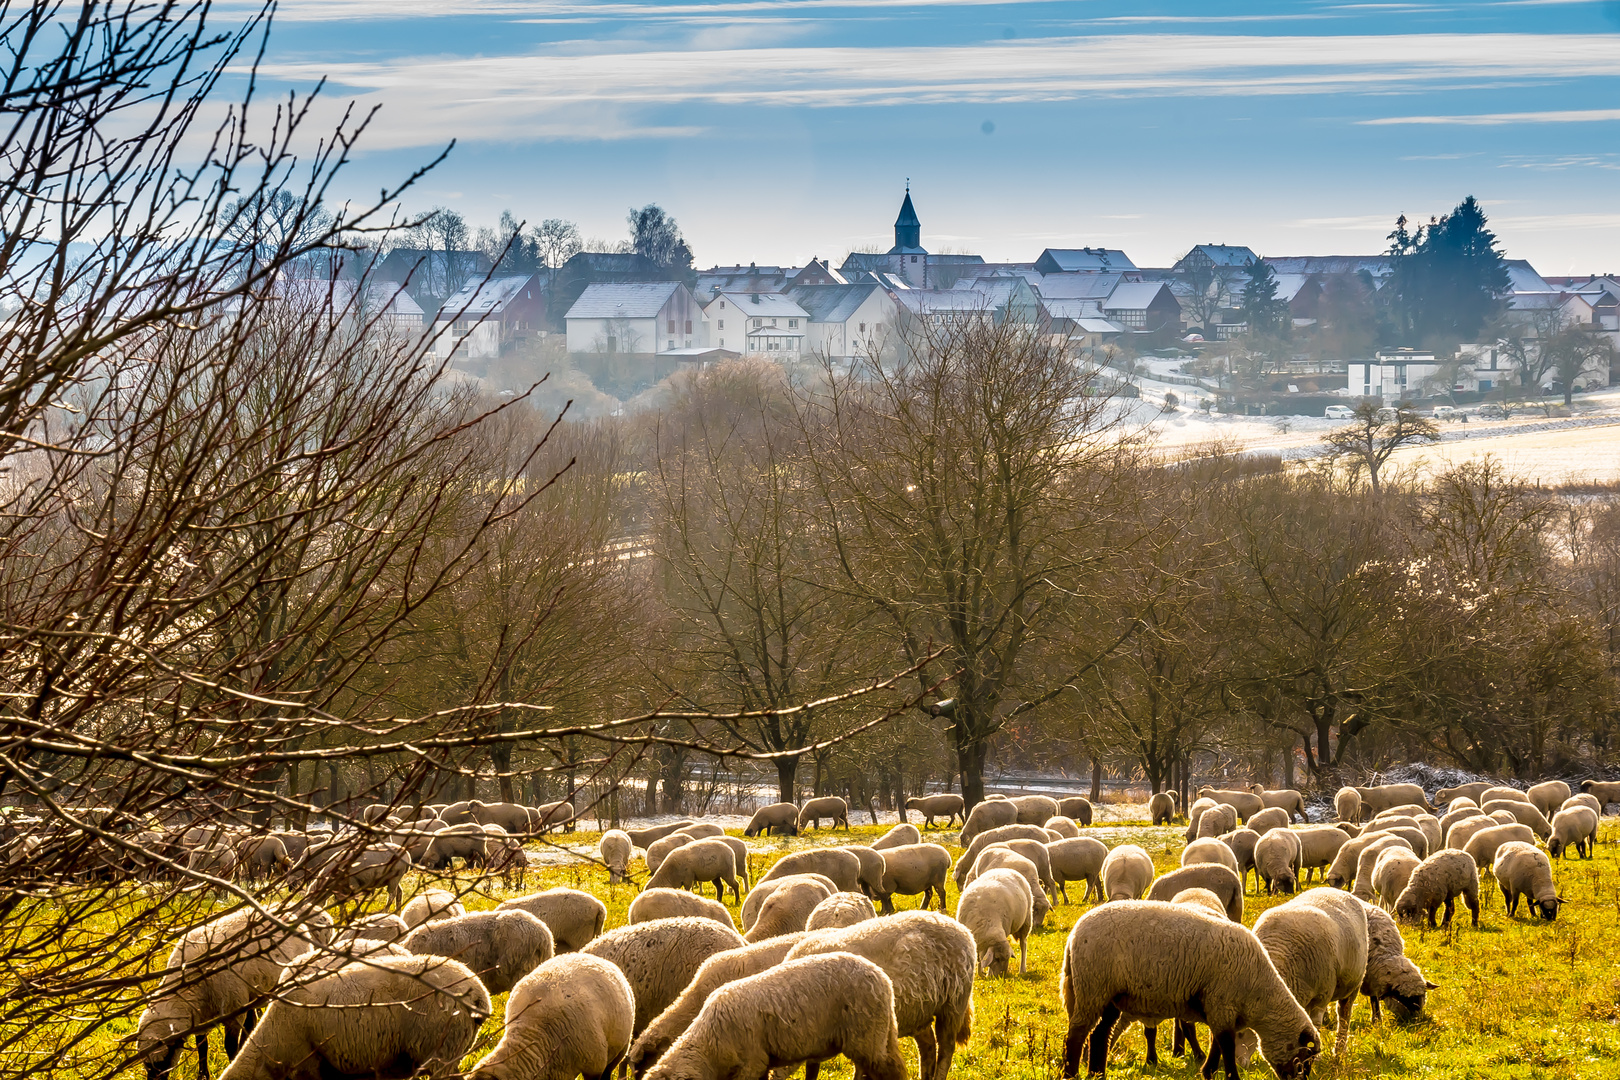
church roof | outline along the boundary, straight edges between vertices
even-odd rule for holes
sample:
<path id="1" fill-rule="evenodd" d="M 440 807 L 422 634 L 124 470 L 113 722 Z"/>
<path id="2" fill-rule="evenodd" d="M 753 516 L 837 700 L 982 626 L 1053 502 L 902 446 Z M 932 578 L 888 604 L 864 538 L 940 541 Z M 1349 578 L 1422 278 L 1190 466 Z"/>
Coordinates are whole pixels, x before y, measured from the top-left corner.
<path id="1" fill-rule="evenodd" d="M 920 222 L 915 212 L 908 188 L 895 224 L 896 228 L 920 227 Z"/>

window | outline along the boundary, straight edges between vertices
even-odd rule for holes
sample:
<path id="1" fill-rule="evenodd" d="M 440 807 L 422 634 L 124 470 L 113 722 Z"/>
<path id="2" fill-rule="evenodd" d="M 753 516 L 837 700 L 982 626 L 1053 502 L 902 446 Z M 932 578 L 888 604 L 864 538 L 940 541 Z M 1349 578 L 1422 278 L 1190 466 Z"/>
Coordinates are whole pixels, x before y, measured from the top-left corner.
<path id="1" fill-rule="evenodd" d="M 770 321 L 770 327 L 777 327 L 777 319 L 773 317 Z"/>
<path id="2" fill-rule="evenodd" d="M 726 306 L 725 302 L 722 299 L 719 306 L 721 310 L 724 310 Z"/>
<path id="3" fill-rule="evenodd" d="M 469 327 L 471 320 L 467 318 L 459 318 L 454 320 L 453 327 L 454 331 L 460 331 L 465 332 Z"/>
<path id="4" fill-rule="evenodd" d="M 684 333 L 688 335 L 692 334 L 692 321 L 688 319 L 684 321 Z"/>
<path id="5" fill-rule="evenodd" d="M 918 262 L 918 258 L 915 254 L 910 257 L 910 262 L 914 264 Z"/>
<path id="6" fill-rule="evenodd" d="M 718 320 L 718 329 L 723 330 L 725 326 L 724 320 Z"/>
<path id="7" fill-rule="evenodd" d="M 866 323 L 863 322 L 859 324 L 859 332 L 864 333 L 866 332 Z"/>
<path id="8" fill-rule="evenodd" d="M 667 348 L 674 349 L 675 347 L 675 342 L 673 339 L 669 339 Z"/>
<path id="9" fill-rule="evenodd" d="M 789 329 L 796 329 L 798 326 L 798 319 L 789 319 L 788 324 Z"/>
<path id="10" fill-rule="evenodd" d="M 616 352 L 616 338 L 612 336 L 608 336 L 606 339 L 606 352 L 611 354 Z"/>
<path id="11" fill-rule="evenodd" d="M 667 320 L 668 324 L 667 331 L 672 334 L 675 333 L 676 325 L 675 320 L 672 318 Z"/>
<path id="12" fill-rule="evenodd" d="M 754 329 L 759 329 L 762 325 L 762 319 L 756 318 L 752 320 Z"/>

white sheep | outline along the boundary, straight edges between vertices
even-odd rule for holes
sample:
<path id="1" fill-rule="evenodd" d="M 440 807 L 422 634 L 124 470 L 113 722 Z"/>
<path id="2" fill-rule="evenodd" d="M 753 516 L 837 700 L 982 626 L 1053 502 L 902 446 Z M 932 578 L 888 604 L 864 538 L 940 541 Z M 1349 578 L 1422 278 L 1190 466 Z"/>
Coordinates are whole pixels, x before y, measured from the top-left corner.
<path id="1" fill-rule="evenodd" d="M 805 924 L 805 929 L 811 931 L 848 926 L 877 917 L 876 909 L 869 898 L 861 894 L 838 892 L 821 901 L 811 912 Z"/>
<path id="2" fill-rule="evenodd" d="M 597 937 L 579 951 L 616 964 L 624 974 L 632 988 L 636 1011 L 634 1031 L 638 1034 L 680 995 L 705 959 L 717 953 L 746 944 L 737 932 L 710 919 L 683 917 L 666 919 L 617 928 Z"/>
<path id="3" fill-rule="evenodd" d="M 1206 786 L 1198 789 L 1196 793 L 1199 798 L 1211 798 L 1219 804 L 1231 805 L 1245 822 L 1254 814 L 1265 808 L 1263 800 L 1250 789 L 1218 789 Z M 1236 821 L 1231 826 L 1221 831 L 1229 831 L 1237 825 Z"/>
<path id="4" fill-rule="evenodd" d="M 969 883 L 984 873 L 994 869 L 1010 869 L 1024 876 L 1032 891 L 1034 908 L 1034 924 L 1036 928 L 1042 927 L 1051 908 L 1042 886 L 1039 870 L 1033 862 L 1011 849 L 1001 845 L 993 845 L 981 852 L 968 879 Z"/>
<path id="5" fill-rule="evenodd" d="M 600 858 L 609 871 L 609 884 L 615 884 L 624 881 L 633 850 L 633 843 L 628 833 L 619 829 L 611 829 L 601 835 L 598 847 Z"/>
<path id="6" fill-rule="evenodd" d="M 1408 804 L 1416 805 L 1427 811 L 1433 811 L 1421 786 L 1409 783 L 1354 788 L 1360 797 L 1362 814 L 1375 814 L 1383 810 Z"/>
<path id="7" fill-rule="evenodd" d="M 926 911 L 933 895 L 937 894 L 940 911 L 946 907 L 946 881 L 951 869 L 950 852 L 940 844 L 920 843 L 884 850 L 885 873 L 879 894 L 873 898 L 881 904 L 882 914 L 894 913 L 893 895 L 922 895 L 921 907 Z"/>
<path id="8" fill-rule="evenodd" d="M 670 853 L 694 842 L 694 838 L 682 831 L 676 831 L 655 841 L 647 848 L 645 860 L 649 874 L 656 873 Z"/>
<path id="9" fill-rule="evenodd" d="M 374 913 L 356 920 L 334 939 L 334 944 L 343 941 L 366 940 L 393 942 L 401 940 L 411 929 L 400 916 L 389 913 Z"/>
<path id="10" fill-rule="evenodd" d="M 1488 816 L 1498 811 L 1504 811 L 1512 815 L 1517 822 L 1531 828 L 1539 838 L 1545 841 L 1552 835 L 1552 826 L 1545 816 L 1533 805 L 1526 801 L 1522 802 L 1513 800 L 1497 800 L 1483 804 L 1482 809 Z"/>
<path id="11" fill-rule="evenodd" d="M 694 840 L 725 836 L 725 831 L 721 826 L 712 822 L 700 822 L 683 826 L 678 832 Z"/>
<path id="12" fill-rule="evenodd" d="M 1525 792 L 1510 786 L 1501 785 L 1488 788 L 1483 791 L 1477 800 L 1482 809 L 1489 802 L 1503 800 L 1529 803 L 1529 799 Z"/>
<path id="13" fill-rule="evenodd" d="M 1528 800 L 1545 816 L 1550 818 L 1572 794 L 1569 784 L 1560 780 L 1550 780 L 1533 785 L 1525 793 Z"/>
<path id="14" fill-rule="evenodd" d="M 822 884 L 830 896 L 840 891 L 835 883 L 823 875 L 809 873 L 790 875 L 768 881 L 763 881 L 752 891 L 744 902 L 740 913 L 742 929 L 745 933 L 754 926 L 764 902 L 778 889 L 789 883 L 805 879 L 812 879 Z"/>
<path id="15" fill-rule="evenodd" d="M 915 797 L 905 799 L 905 810 L 916 811 L 925 818 L 925 827 L 932 827 L 936 818 L 944 817 L 947 821 L 947 825 L 953 825 L 959 818 L 965 823 L 966 817 L 964 800 L 959 794 L 939 794 L 927 796 Z M 904 842 L 909 843 L 919 843 L 921 838 Z"/>
<path id="16" fill-rule="evenodd" d="M 684 890 L 659 887 L 645 889 L 630 903 L 627 913 L 627 923 L 632 925 L 657 919 L 688 916 L 712 919 L 729 927 L 735 927 L 729 910 L 721 902 Z"/>
<path id="17" fill-rule="evenodd" d="M 974 865 L 980 852 L 990 845 L 1019 839 L 1032 840 L 1044 845 L 1054 840 L 1042 826 L 1023 824 L 1014 824 L 983 831 L 966 845 L 963 855 L 959 858 L 953 871 L 953 876 L 959 889 L 966 884 L 968 874 Z"/>
<path id="18" fill-rule="evenodd" d="M 1390 833 L 1374 833 L 1349 839 L 1339 849 L 1324 879 L 1327 885 L 1336 888 L 1353 887 L 1356 875 L 1360 853 L 1371 843 L 1394 834 Z"/>
<path id="19" fill-rule="evenodd" d="M 804 1062 L 807 1080 L 816 1080 L 819 1063 L 842 1053 L 852 1061 L 857 1075 L 877 1080 L 906 1080 L 906 1070 L 895 1020 L 896 988 L 878 965 L 853 955 L 834 955 L 801 958 L 725 985 L 714 992 L 691 1025 L 645 1075 L 648 1080 L 722 1080 L 763 1077 L 773 1069 L 791 1069 Z"/>
<path id="20" fill-rule="evenodd" d="M 522 978 L 554 955 L 553 938 L 545 923 L 528 912 L 520 910 L 478 912 L 428 923 L 411 931 L 399 944 L 414 954 L 449 957 L 465 964 L 478 975 L 492 993 L 507 992 Z"/>
<path id="21" fill-rule="evenodd" d="M 881 837 L 874 841 L 871 846 L 874 850 L 883 851 L 900 847 L 914 845 L 922 842 L 922 835 L 916 826 L 906 823 L 901 823 L 893 827 Z"/>
<path id="22" fill-rule="evenodd" d="M 1266 808 L 1282 808 L 1289 813 L 1291 822 L 1293 816 L 1297 814 L 1301 822 L 1308 823 L 1309 819 L 1307 814 L 1303 795 L 1295 789 L 1285 789 L 1267 790 L 1261 785 L 1255 784 L 1249 789 L 1260 798 Z"/>
<path id="23" fill-rule="evenodd" d="M 754 943 L 778 936 L 805 930 L 810 915 L 822 901 L 835 894 L 828 893 L 820 880 L 806 876 L 796 876 L 791 880 L 785 881 L 768 896 L 758 910 L 757 916 L 743 937 L 746 942 Z"/>
<path id="24" fill-rule="evenodd" d="M 1471 912 L 1473 927 L 1479 926 L 1479 875 L 1475 861 L 1468 853 L 1445 849 L 1425 859 L 1412 873 L 1406 887 L 1395 902 L 1394 913 L 1397 918 L 1416 921 L 1426 915 L 1429 926 L 1435 927 L 1437 910 L 1443 903 L 1445 910 L 1443 926 L 1449 927 L 1453 916 L 1456 897 L 1461 896 Z"/>
<path id="25" fill-rule="evenodd" d="M 1057 894 L 1047 845 L 1058 840 L 1058 836 L 1045 841 L 1021 839 L 1002 841 L 990 846 L 1003 847 L 1013 851 L 1027 859 L 1036 867 L 1039 885 L 1048 898 L 1054 898 Z"/>
<path id="26" fill-rule="evenodd" d="M 1047 820 L 1042 827 L 1051 833 L 1056 833 L 1063 838 L 1074 838 L 1082 835 L 1080 828 L 1071 818 L 1059 815 Z"/>
<path id="27" fill-rule="evenodd" d="M 1325 872 L 1332 863 L 1339 850 L 1349 839 L 1344 832 L 1330 825 L 1309 825 L 1294 831 L 1299 840 L 1301 848 L 1300 867 L 1307 881 L 1311 880 L 1318 870 Z"/>
<path id="28" fill-rule="evenodd" d="M 1297 834 L 1284 827 L 1275 829 L 1262 835 L 1255 847 L 1254 860 L 1258 880 L 1265 884 L 1268 895 L 1274 895 L 1279 891 L 1290 895 L 1298 889 L 1301 859 L 1301 844 Z"/>
<path id="29" fill-rule="evenodd" d="M 554 888 L 543 892 L 502 901 L 495 910 L 525 910 L 539 918 L 551 931 L 557 952 L 578 951 L 602 932 L 606 917 L 606 907 L 600 900 L 588 893 L 570 888 Z"/>
<path id="30" fill-rule="evenodd" d="M 1009 966 L 1011 946 L 1010 939 L 1017 939 L 1020 949 L 1020 974 L 1027 973 L 1027 941 L 1034 924 L 1034 904 L 1032 891 L 1022 875 L 1007 869 L 992 869 L 980 875 L 963 890 L 959 898 L 956 917 L 973 936 L 979 955 L 978 968 L 993 975 L 1007 975 Z"/>
<path id="31" fill-rule="evenodd" d="M 1451 846 L 1449 837 L 1451 829 L 1459 822 L 1477 817 L 1481 818 L 1485 816 L 1478 807 L 1471 804 L 1465 805 L 1455 805 L 1439 818 L 1441 834 L 1441 846 Z"/>
<path id="32" fill-rule="evenodd" d="M 835 828 L 841 823 L 847 832 L 849 828 L 847 802 L 840 796 L 825 796 L 807 800 L 800 810 L 797 822 L 797 829 L 802 833 L 808 828 L 819 828 L 821 819 L 826 817 L 830 822 L 830 827 Z"/>
<path id="33" fill-rule="evenodd" d="M 1501 824 L 1496 820 L 1477 811 L 1472 815 L 1453 822 L 1446 831 L 1444 839 L 1444 846 L 1458 850 L 1464 850 L 1467 843 L 1477 832 Z"/>
<path id="34" fill-rule="evenodd" d="M 859 861 L 860 867 L 857 882 L 860 891 L 870 897 L 881 890 L 881 884 L 885 871 L 884 855 L 872 847 L 864 845 L 846 844 L 837 849 L 855 855 Z"/>
<path id="35" fill-rule="evenodd" d="M 1451 806 L 1461 799 L 1465 799 L 1477 805 L 1483 792 L 1495 786 L 1493 782 L 1486 781 L 1467 783 L 1453 787 L 1442 788 L 1438 791 L 1434 800 L 1436 804 Z"/>
<path id="36" fill-rule="evenodd" d="M 1184 833 L 1184 840 L 1190 842 L 1197 837 L 1198 821 L 1203 812 L 1218 805 L 1215 800 L 1205 797 L 1200 797 L 1189 806 L 1186 813 L 1187 827 Z"/>
<path id="37" fill-rule="evenodd" d="M 1231 848 L 1217 837 L 1200 837 L 1185 847 L 1180 858 L 1180 865 L 1184 867 L 1204 863 L 1214 863 L 1225 866 L 1235 874 L 1239 872 L 1238 862 Z"/>
<path id="38" fill-rule="evenodd" d="M 1138 845 L 1124 844 L 1111 850 L 1104 863 L 1101 871 L 1105 896 L 1108 902 L 1123 900 L 1134 900 L 1142 896 L 1151 886 L 1154 876 L 1154 866 L 1151 856 Z"/>
<path id="39" fill-rule="evenodd" d="M 1095 903 L 1102 894 L 1101 871 L 1108 854 L 1107 846 L 1093 837 L 1079 837 L 1054 841 L 1046 844 L 1053 880 L 1065 904 L 1070 902 L 1066 888 L 1067 881 L 1085 882 L 1087 889 L 1083 898 Z"/>
<path id="40" fill-rule="evenodd" d="M 1387 847 L 1381 850 L 1374 865 L 1371 882 L 1373 891 L 1379 898 L 1382 906 L 1391 907 L 1409 882 L 1412 871 L 1422 862 L 1408 847 L 1397 845 Z"/>
<path id="41" fill-rule="evenodd" d="M 1605 782 L 1590 780 L 1585 780 L 1579 785 L 1581 792 L 1592 796 L 1600 803 L 1600 810 L 1610 803 L 1620 803 L 1620 782 Z"/>
<path id="42" fill-rule="evenodd" d="M 1493 875 L 1503 894 L 1507 915 L 1514 916 L 1521 896 L 1528 897 L 1528 908 L 1532 914 L 1538 913 L 1546 920 L 1554 920 L 1563 901 L 1557 892 L 1548 855 L 1530 843 L 1510 842 L 1500 847 L 1493 863 Z"/>
<path id="43" fill-rule="evenodd" d="M 425 1074 L 433 1076 L 454 1075 L 492 1009 L 488 991 L 465 965 L 440 956 L 380 956 L 347 966 L 308 983 L 284 988 L 219 1080 L 313 1080 L 318 1077 Z"/>
<path id="44" fill-rule="evenodd" d="M 920 1065 L 919 1080 L 946 1080 L 957 1045 L 965 1045 L 970 1038 L 973 1014 L 972 990 L 977 956 L 973 935 L 953 919 L 935 912 L 910 911 L 844 928 L 807 935 L 789 954 L 789 960 L 806 956 L 845 952 L 866 958 L 887 973 L 894 987 L 894 1012 L 900 1037 L 916 1040 Z"/>
<path id="45" fill-rule="evenodd" d="M 1240 823 L 1240 813 L 1233 805 L 1222 802 L 1213 808 L 1205 810 L 1198 818 L 1195 838 L 1217 838 L 1222 834 L 1234 831 Z"/>
<path id="46" fill-rule="evenodd" d="M 1566 809 L 1573 806 L 1582 805 L 1590 807 L 1601 818 L 1603 809 L 1603 805 L 1592 795 L 1582 792 L 1573 795 L 1563 803 L 1560 809 Z"/>
<path id="47" fill-rule="evenodd" d="M 1261 941 L 1287 987 L 1318 1028 L 1324 1025 L 1329 1005 L 1337 1005 L 1338 1023 L 1335 1056 L 1342 1058 L 1347 1048 L 1353 1006 L 1365 978 L 1369 945 L 1367 917 L 1362 902 L 1337 890 L 1315 889 L 1261 914 L 1254 924 L 1254 934 Z"/>
<path id="48" fill-rule="evenodd" d="M 1437 984 L 1428 981 L 1418 967 L 1404 953 L 1404 940 L 1392 917 L 1380 908 L 1363 902 L 1368 924 L 1369 945 L 1367 971 L 1360 991 L 1369 998 L 1374 1023 L 1380 1019 L 1381 1002 L 1391 998 L 1412 1016 L 1421 1013 L 1426 1002 L 1427 991 L 1437 989 Z"/>
<path id="49" fill-rule="evenodd" d="M 988 830 L 1017 823 L 1019 809 L 1009 801 L 1000 799 L 988 799 L 974 806 L 969 812 L 958 837 L 958 845 L 966 848 L 977 835 Z"/>
<path id="50" fill-rule="evenodd" d="M 1291 816 L 1287 810 L 1279 807 L 1266 807 L 1248 818 L 1245 823 L 1246 827 L 1253 830 L 1262 836 L 1274 829 L 1287 829 L 1291 821 Z"/>
<path id="51" fill-rule="evenodd" d="M 789 876 L 808 873 L 820 874 L 834 882 L 839 891 L 860 892 L 861 861 L 854 853 L 837 848 L 824 848 L 792 852 L 777 861 L 761 879 L 761 883 Z"/>
<path id="52" fill-rule="evenodd" d="M 724 900 L 724 885 L 730 885 L 734 902 L 741 902 L 741 892 L 737 881 L 735 854 L 730 845 L 722 838 L 707 838 L 690 842 L 669 853 L 663 862 L 647 881 L 647 888 L 663 887 L 683 889 L 709 882 L 716 888 L 716 900 Z"/>
<path id="53" fill-rule="evenodd" d="M 1357 898 L 1370 901 L 1374 895 L 1373 874 L 1378 858 L 1384 851 L 1394 847 L 1405 847 L 1417 853 L 1408 840 L 1393 833 L 1372 834 L 1358 855 L 1355 875 L 1350 890 Z"/>
<path id="54" fill-rule="evenodd" d="M 1501 824 L 1480 830 L 1472 835 L 1462 849 L 1472 858 L 1477 870 L 1482 870 L 1492 865 L 1496 854 L 1502 844 L 1513 841 L 1533 842 L 1536 836 L 1528 826 L 1520 824 Z"/>
<path id="55" fill-rule="evenodd" d="M 1061 997 L 1069 1022 L 1065 1046 L 1064 1076 L 1075 1076 L 1089 1038 L 1088 1072 L 1105 1076 L 1110 1036 L 1124 1005 L 1145 1024 L 1195 1016 L 1211 1027 L 1212 1043 L 1204 1073 L 1212 1075 L 1217 1061 L 1225 1061 L 1228 1077 L 1236 1074 L 1236 1035 L 1240 1027 L 1256 1030 L 1263 1054 L 1281 1078 L 1305 1075 L 1320 1050 L 1320 1038 L 1308 1015 L 1294 999 L 1255 934 L 1239 924 L 1215 918 L 1195 906 L 1153 901 L 1122 901 L 1092 909 L 1075 924 L 1066 943 L 1060 979 Z"/>
<path id="56" fill-rule="evenodd" d="M 1176 902 L 1176 897 L 1182 892 L 1194 889 L 1204 891 L 1217 898 L 1221 904 L 1220 914 L 1234 922 L 1242 922 L 1244 907 L 1244 890 L 1242 881 L 1227 867 L 1213 862 L 1183 867 L 1169 872 L 1155 880 L 1143 899 Z"/>
<path id="57" fill-rule="evenodd" d="M 654 842 L 666 836 L 697 823 L 691 819 L 682 819 L 677 821 L 640 830 L 626 830 L 627 834 L 635 847 L 645 850 Z M 798 808 L 794 807 L 795 819 Z"/>
<path id="58" fill-rule="evenodd" d="M 1068 796 L 1057 800 L 1058 808 L 1057 814 L 1070 818 L 1080 826 L 1090 826 L 1093 822 L 1093 808 L 1089 799 L 1081 796 Z"/>
<path id="59" fill-rule="evenodd" d="M 1037 795 L 1026 795 L 1011 798 L 1011 802 L 1017 809 L 1016 824 L 1040 825 L 1051 818 L 1060 815 L 1062 811 L 1057 800 L 1047 796 Z"/>
<path id="60" fill-rule="evenodd" d="M 630 1046 L 636 1014 L 632 988 L 616 965 L 590 955 L 568 954 L 547 961 L 517 983 L 507 1001 L 504 1027 L 499 1043 L 473 1067 L 468 1080 L 570 1080 L 582 1076 L 599 1080 L 609 1077 Z"/>
<path id="61" fill-rule="evenodd" d="M 424 923 L 440 919 L 451 918 L 466 914 L 466 909 L 455 895 L 441 889 L 427 889 L 412 898 L 402 909 L 400 915 L 407 929 L 414 929 Z"/>
<path id="62" fill-rule="evenodd" d="M 1254 869 L 1254 854 L 1260 835 L 1249 828 L 1240 828 L 1221 835 L 1218 839 L 1231 850 L 1237 865 L 1239 878 L 1246 890 L 1249 871 Z"/>
<path id="63" fill-rule="evenodd" d="M 1342 787 L 1336 794 L 1334 801 L 1336 816 L 1340 822 L 1359 823 L 1361 816 L 1361 804 L 1360 795 L 1354 787 Z"/>
<path id="64" fill-rule="evenodd" d="M 1170 823 L 1176 815 L 1176 796 L 1174 792 L 1169 790 L 1156 793 L 1149 799 L 1149 812 L 1151 824 L 1156 826 Z"/>
<path id="65" fill-rule="evenodd" d="M 753 837 L 761 833 L 783 835 L 797 835 L 799 809 L 796 804 L 789 802 L 781 802 L 760 808 L 752 816 L 744 831 L 744 836 Z"/>
<path id="66" fill-rule="evenodd" d="M 1575 847 L 1581 858 L 1589 858 L 1595 854 L 1599 817 L 1589 807 L 1578 805 L 1557 812 L 1553 817 L 1552 824 L 1553 832 L 1548 844 L 1548 853 L 1554 857 L 1563 858 L 1570 847 Z"/>

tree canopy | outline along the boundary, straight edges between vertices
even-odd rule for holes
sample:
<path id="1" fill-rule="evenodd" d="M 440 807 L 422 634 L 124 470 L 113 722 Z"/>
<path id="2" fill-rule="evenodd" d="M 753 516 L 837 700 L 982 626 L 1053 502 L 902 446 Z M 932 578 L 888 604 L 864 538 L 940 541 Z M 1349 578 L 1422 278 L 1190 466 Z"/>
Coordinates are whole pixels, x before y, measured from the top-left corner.
<path id="1" fill-rule="evenodd" d="M 1473 196 L 1467 196 L 1451 213 L 1410 230 L 1403 214 L 1389 235 L 1393 271 L 1388 288 L 1391 327 L 1405 344 L 1446 347 L 1474 339 L 1499 312 L 1510 283 L 1503 256 L 1482 208 Z"/>

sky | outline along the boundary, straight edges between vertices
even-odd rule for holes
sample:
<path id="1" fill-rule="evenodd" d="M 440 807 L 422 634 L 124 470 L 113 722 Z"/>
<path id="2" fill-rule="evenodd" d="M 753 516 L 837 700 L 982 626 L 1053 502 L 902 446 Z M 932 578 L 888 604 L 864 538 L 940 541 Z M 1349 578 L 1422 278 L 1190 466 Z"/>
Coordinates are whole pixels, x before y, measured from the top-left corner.
<path id="1" fill-rule="evenodd" d="M 792 264 L 892 243 L 892 225 L 909 177 L 926 249 L 1028 262 L 1046 247 L 1122 247 L 1138 266 L 1169 266 L 1195 243 L 1244 244 L 1263 255 L 1378 253 L 1398 214 L 1425 221 L 1471 194 L 1481 199 L 1507 253 L 1550 275 L 1620 272 L 1620 2 L 1591 0 L 1372 3 L 1248 0 L 1026 0 L 991 4 L 966 0 L 281 0 L 259 76 L 271 90 L 308 89 L 325 77 L 322 119 L 351 104 L 381 106 L 345 176 L 355 198 L 374 194 L 456 141 L 452 153 L 405 197 L 407 211 L 449 205 L 475 224 L 493 224 L 505 208 L 521 219 L 569 218 L 589 237 L 623 238 L 627 208 L 657 201 L 678 219 L 700 266 L 735 263 Z"/>

